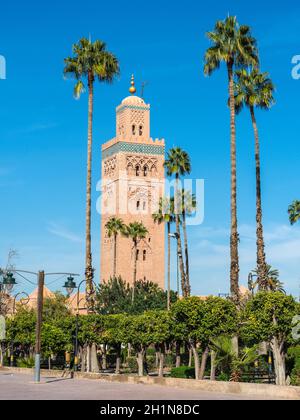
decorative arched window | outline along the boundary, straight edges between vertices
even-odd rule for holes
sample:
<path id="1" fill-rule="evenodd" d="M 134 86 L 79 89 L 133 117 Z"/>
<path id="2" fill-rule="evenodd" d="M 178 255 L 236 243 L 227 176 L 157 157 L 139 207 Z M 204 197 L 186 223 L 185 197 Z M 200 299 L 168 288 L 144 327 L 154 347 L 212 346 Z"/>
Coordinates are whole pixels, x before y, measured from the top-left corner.
<path id="1" fill-rule="evenodd" d="M 146 166 L 144 166 L 143 171 L 144 177 L 147 177 L 148 173 L 148 167 Z"/>
<path id="2" fill-rule="evenodd" d="M 136 168 L 136 176 L 139 177 L 140 175 L 140 166 L 137 165 Z"/>
<path id="3" fill-rule="evenodd" d="M 136 250 L 136 259 L 138 262 L 139 258 L 139 250 Z"/>
<path id="4" fill-rule="evenodd" d="M 136 206 L 138 211 L 140 208 L 140 201 L 137 201 L 137 202 Z"/>
<path id="5" fill-rule="evenodd" d="M 147 253 L 145 249 L 143 252 L 143 261 L 146 261 Z"/>
<path id="6" fill-rule="evenodd" d="M 135 137 L 136 133 L 136 126 L 134 125 L 132 125 L 132 135 L 134 135 Z"/>
<path id="7" fill-rule="evenodd" d="M 141 124 L 139 127 L 139 135 L 142 136 L 143 134 L 143 127 Z"/>

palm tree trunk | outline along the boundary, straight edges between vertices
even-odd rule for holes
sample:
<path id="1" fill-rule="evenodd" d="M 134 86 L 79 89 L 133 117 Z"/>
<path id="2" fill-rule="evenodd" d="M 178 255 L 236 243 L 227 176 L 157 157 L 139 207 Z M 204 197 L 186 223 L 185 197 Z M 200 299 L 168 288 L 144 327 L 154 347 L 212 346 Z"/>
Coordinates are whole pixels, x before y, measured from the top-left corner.
<path id="1" fill-rule="evenodd" d="M 191 292 L 191 289 L 189 277 L 189 264 L 188 245 L 187 233 L 186 224 L 186 213 L 183 207 L 182 218 L 182 223 L 184 235 L 184 239 L 185 257 L 185 268 L 186 286 L 186 290 L 187 296 L 190 296 Z M 184 202 L 183 205 L 184 207 Z"/>
<path id="2" fill-rule="evenodd" d="M 266 288 L 267 273 L 267 269 L 265 253 L 265 248 L 263 231 L 262 214 L 261 189 L 261 181 L 260 158 L 260 154 L 259 137 L 257 125 L 255 116 L 254 107 L 250 106 L 250 111 L 253 127 L 255 139 L 255 150 L 256 172 L 256 212 L 257 234 L 257 261 L 258 283 L 260 290 Z"/>
<path id="3" fill-rule="evenodd" d="M 231 141 L 231 226 L 230 249 L 231 258 L 230 273 L 230 288 L 232 297 L 237 304 L 239 303 L 239 268 L 238 245 L 239 240 L 237 226 L 237 185 L 236 162 L 236 136 L 235 113 L 234 85 L 233 68 L 233 62 L 229 62 L 228 65 L 229 92 L 230 102 L 230 119 Z"/>
<path id="4" fill-rule="evenodd" d="M 117 269 L 116 271 L 117 259 L 117 234 L 114 234 L 114 264 L 113 273 L 113 277 L 116 278 L 116 273 Z"/>
<path id="5" fill-rule="evenodd" d="M 171 240 L 170 236 L 171 230 L 170 222 L 167 223 L 168 239 L 168 271 L 167 290 L 167 306 L 168 312 L 170 309 L 170 282 L 171 284 L 170 278 L 170 274 L 171 256 Z"/>
<path id="6" fill-rule="evenodd" d="M 185 270 L 184 267 L 182 251 L 181 235 L 180 228 L 180 221 L 179 217 L 181 209 L 181 203 L 177 201 L 179 201 L 179 193 L 178 189 L 179 177 L 177 173 L 176 176 L 176 182 L 175 201 L 174 205 L 175 215 L 176 224 L 177 240 L 177 252 L 179 260 L 179 264 L 181 277 L 181 285 L 183 296 L 183 297 L 187 297 L 186 288 Z"/>
<path id="7" fill-rule="evenodd" d="M 92 290 L 93 273 L 92 262 L 91 239 L 91 194 L 92 160 L 92 137 L 93 115 L 93 79 L 91 74 L 89 74 L 88 79 L 89 96 L 88 103 L 88 136 L 87 159 L 87 180 L 86 203 L 86 265 L 85 269 L 86 281 L 86 288 L 87 294 L 90 294 Z"/>
<path id="8" fill-rule="evenodd" d="M 133 277 L 132 294 L 132 304 L 134 303 L 135 293 L 135 288 L 137 276 L 137 242 L 134 242 L 134 266 Z"/>

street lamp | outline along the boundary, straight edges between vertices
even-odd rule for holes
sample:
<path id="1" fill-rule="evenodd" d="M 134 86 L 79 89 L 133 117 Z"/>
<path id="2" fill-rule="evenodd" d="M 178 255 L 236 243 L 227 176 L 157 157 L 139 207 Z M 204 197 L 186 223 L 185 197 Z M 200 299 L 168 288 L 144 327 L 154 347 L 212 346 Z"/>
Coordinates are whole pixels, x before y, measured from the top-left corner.
<path id="1" fill-rule="evenodd" d="M 91 309 L 93 310 L 95 308 L 80 308 L 80 288 L 82 284 L 86 283 L 86 280 L 82 280 L 79 284 L 78 287 L 74 279 L 71 275 L 70 275 L 64 285 L 63 288 L 65 288 L 68 296 L 69 298 L 75 289 L 77 289 L 76 296 L 76 321 L 75 338 L 74 361 L 74 371 L 76 372 L 78 369 L 78 340 L 79 320 L 79 311 L 82 309 Z M 87 304 L 90 299 L 90 298 L 95 292 L 97 286 L 93 280 L 92 283 L 92 287 L 89 292 L 90 293 L 86 293 L 86 302 Z"/>
<path id="2" fill-rule="evenodd" d="M 6 274 L 6 275 L 3 279 L 3 284 L 2 282 L 3 288 L 7 293 L 11 293 L 14 287 L 17 283 L 14 277 L 13 278 L 13 273 L 10 272 Z"/>

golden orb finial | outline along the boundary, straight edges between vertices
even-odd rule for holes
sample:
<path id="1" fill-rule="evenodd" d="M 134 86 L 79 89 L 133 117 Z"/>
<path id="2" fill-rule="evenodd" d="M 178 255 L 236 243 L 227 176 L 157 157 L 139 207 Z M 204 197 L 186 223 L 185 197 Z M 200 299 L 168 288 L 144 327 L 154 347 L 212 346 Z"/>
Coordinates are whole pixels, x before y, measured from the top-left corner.
<path id="1" fill-rule="evenodd" d="M 132 75 L 131 80 L 131 88 L 130 86 L 129 91 L 133 96 L 136 92 L 135 83 L 134 75 Z"/>

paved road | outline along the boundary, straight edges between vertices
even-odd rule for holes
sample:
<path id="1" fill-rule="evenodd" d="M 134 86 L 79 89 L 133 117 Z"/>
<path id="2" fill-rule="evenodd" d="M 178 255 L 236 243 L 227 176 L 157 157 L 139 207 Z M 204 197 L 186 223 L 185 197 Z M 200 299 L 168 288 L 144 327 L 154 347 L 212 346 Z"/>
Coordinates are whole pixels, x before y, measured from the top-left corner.
<path id="1" fill-rule="evenodd" d="M 101 380 L 75 379 L 64 379 L 43 377 L 40 385 L 32 383 L 32 376 L 25 374 L 17 374 L 5 372 L 0 372 L 0 400 L 100 400 L 203 400 L 236 400 L 245 398 L 236 395 L 220 394 L 206 392 L 152 385 L 145 385 L 114 383 Z M 247 395 L 246 399 L 251 400 L 258 399 Z"/>

